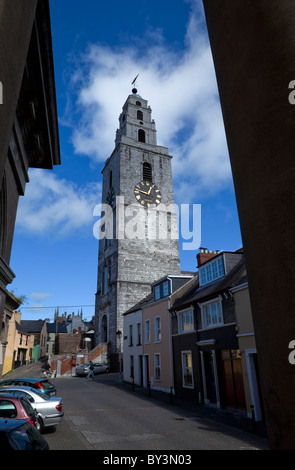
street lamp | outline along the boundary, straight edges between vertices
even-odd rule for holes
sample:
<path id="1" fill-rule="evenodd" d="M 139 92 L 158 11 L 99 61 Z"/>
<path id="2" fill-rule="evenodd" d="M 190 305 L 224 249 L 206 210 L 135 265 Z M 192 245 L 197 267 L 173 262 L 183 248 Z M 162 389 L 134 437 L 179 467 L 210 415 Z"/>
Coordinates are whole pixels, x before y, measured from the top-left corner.
<path id="1" fill-rule="evenodd" d="M 120 372 L 119 377 L 119 381 L 122 382 L 122 372 L 121 355 L 121 343 L 122 333 L 119 329 L 116 333 L 117 336 L 119 340 L 119 368 Z"/>

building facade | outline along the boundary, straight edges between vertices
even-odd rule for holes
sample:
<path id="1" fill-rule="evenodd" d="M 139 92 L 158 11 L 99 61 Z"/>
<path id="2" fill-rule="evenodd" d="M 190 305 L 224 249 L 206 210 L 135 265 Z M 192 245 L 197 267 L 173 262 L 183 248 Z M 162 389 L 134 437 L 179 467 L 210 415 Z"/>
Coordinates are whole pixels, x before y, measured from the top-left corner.
<path id="1" fill-rule="evenodd" d="M 18 312 L 13 312 L 10 320 L 9 325 L 7 337 L 7 342 L 5 358 L 3 368 L 3 375 L 16 368 L 27 363 L 29 361 L 33 360 L 34 343 L 35 339 L 33 334 L 26 331 L 21 325 L 21 314 L 18 310 Z"/>
<path id="2" fill-rule="evenodd" d="M 174 365 L 175 385 L 176 393 L 185 397 L 191 397 L 201 403 L 222 408 L 229 408 L 246 411 L 246 407 L 241 358 L 241 353 L 237 336 L 237 327 L 233 297 L 230 289 L 240 282 L 246 273 L 243 253 L 239 250 L 235 252 L 213 252 L 208 256 L 203 256 L 202 251 L 198 259 L 198 277 L 196 285 L 173 301 L 171 305 Z"/>
<path id="3" fill-rule="evenodd" d="M 264 421 L 264 412 L 258 359 L 252 315 L 251 304 L 249 294 L 247 278 L 244 278 L 237 286 L 231 289 L 234 299 L 237 327 L 237 335 L 241 357 L 242 370 L 245 393 L 247 415 L 251 418 L 254 411 L 256 421 Z"/>
<path id="4" fill-rule="evenodd" d="M 120 333 L 123 329 L 123 313 L 149 294 L 150 286 L 153 281 L 170 272 L 179 273 L 180 269 L 176 215 L 174 205 L 171 163 L 171 157 L 168 153 L 168 149 L 157 145 L 156 129 L 147 100 L 138 95 L 137 90 L 133 89 L 123 107 L 116 136 L 114 151 L 108 159 L 102 172 L 103 178 L 101 217 L 97 236 L 99 240 L 98 274 L 96 300 L 96 343 L 108 342 L 110 347 L 110 356 L 113 368 L 117 366 Z"/>
<path id="5" fill-rule="evenodd" d="M 0 52 L 1 74 L 0 78 L 3 88 L 3 104 L 0 104 L 0 146 L 1 150 L 0 163 L 0 339 L 0 375 L 5 355 L 6 339 L 2 331 L 7 332 L 10 319 L 9 308 L 11 297 L 8 287 L 15 277 L 10 261 L 15 222 L 19 197 L 24 195 L 26 185 L 29 181 L 28 168 L 53 169 L 54 165 L 60 165 L 59 137 L 57 116 L 53 59 L 49 4 L 49 0 L 29 0 L 24 3 L 20 1 L 17 7 L 9 0 L 3 0 L 1 4 L 0 19 Z"/>
<path id="6" fill-rule="evenodd" d="M 194 276 L 190 273 L 185 273 L 178 275 L 167 275 L 154 282 L 151 286 L 151 291 L 149 295 L 124 314 L 123 360 L 124 380 L 130 383 L 134 378 L 134 383 L 141 386 L 165 392 L 174 392 L 173 361 L 171 338 L 171 324 L 169 311 L 171 295 L 190 279 Z"/>

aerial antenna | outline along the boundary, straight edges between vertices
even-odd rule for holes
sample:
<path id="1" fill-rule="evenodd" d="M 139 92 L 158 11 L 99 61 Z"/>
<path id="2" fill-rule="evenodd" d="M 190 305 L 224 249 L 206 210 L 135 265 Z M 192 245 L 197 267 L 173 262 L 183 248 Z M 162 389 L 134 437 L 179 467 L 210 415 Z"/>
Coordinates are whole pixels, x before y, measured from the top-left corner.
<path id="1" fill-rule="evenodd" d="M 132 90 L 132 91 L 135 95 L 137 93 L 137 89 L 135 88 L 137 79 L 139 75 L 138 73 L 137 75 L 134 79 L 131 84 L 135 86 L 134 87 Z"/>

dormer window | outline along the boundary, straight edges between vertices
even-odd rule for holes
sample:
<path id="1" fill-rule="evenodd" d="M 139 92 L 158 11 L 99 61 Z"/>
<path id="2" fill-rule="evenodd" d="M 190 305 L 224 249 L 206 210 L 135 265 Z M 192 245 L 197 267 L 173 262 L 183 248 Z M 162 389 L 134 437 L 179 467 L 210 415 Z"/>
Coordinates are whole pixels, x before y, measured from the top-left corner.
<path id="1" fill-rule="evenodd" d="M 223 256 L 221 256 L 207 263 L 199 268 L 199 278 L 200 286 L 203 286 L 220 278 L 224 276 L 225 274 L 224 263 Z"/>
<path id="2" fill-rule="evenodd" d="M 165 281 L 161 283 L 154 286 L 154 299 L 155 301 L 166 297 L 170 295 L 170 284 L 169 280 L 165 280 Z"/>

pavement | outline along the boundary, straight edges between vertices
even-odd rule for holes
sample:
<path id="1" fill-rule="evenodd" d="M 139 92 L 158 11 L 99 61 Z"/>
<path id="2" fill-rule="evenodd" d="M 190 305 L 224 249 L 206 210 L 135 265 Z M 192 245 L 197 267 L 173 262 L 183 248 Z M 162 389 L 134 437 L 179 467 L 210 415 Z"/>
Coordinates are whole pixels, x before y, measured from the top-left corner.
<path id="1" fill-rule="evenodd" d="M 229 427 L 238 429 L 262 438 L 267 442 L 267 436 L 266 427 L 263 422 L 256 422 L 244 415 L 233 410 L 223 409 L 218 409 L 213 407 L 201 405 L 166 393 L 153 390 L 150 391 L 145 388 L 136 386 L 125 382 L 120 382 L 118 372 L 118 386 L 123 387 L 135 393 L 150 397 L 155 400 L 192 412 L 196 416 L 208 420 L 212 423 L 221 424 Z M 46 360 L 41 361 L 22 366 L 5 374 L 0 379 L 26 377 L 44 377 L 44 375 Z"/>

